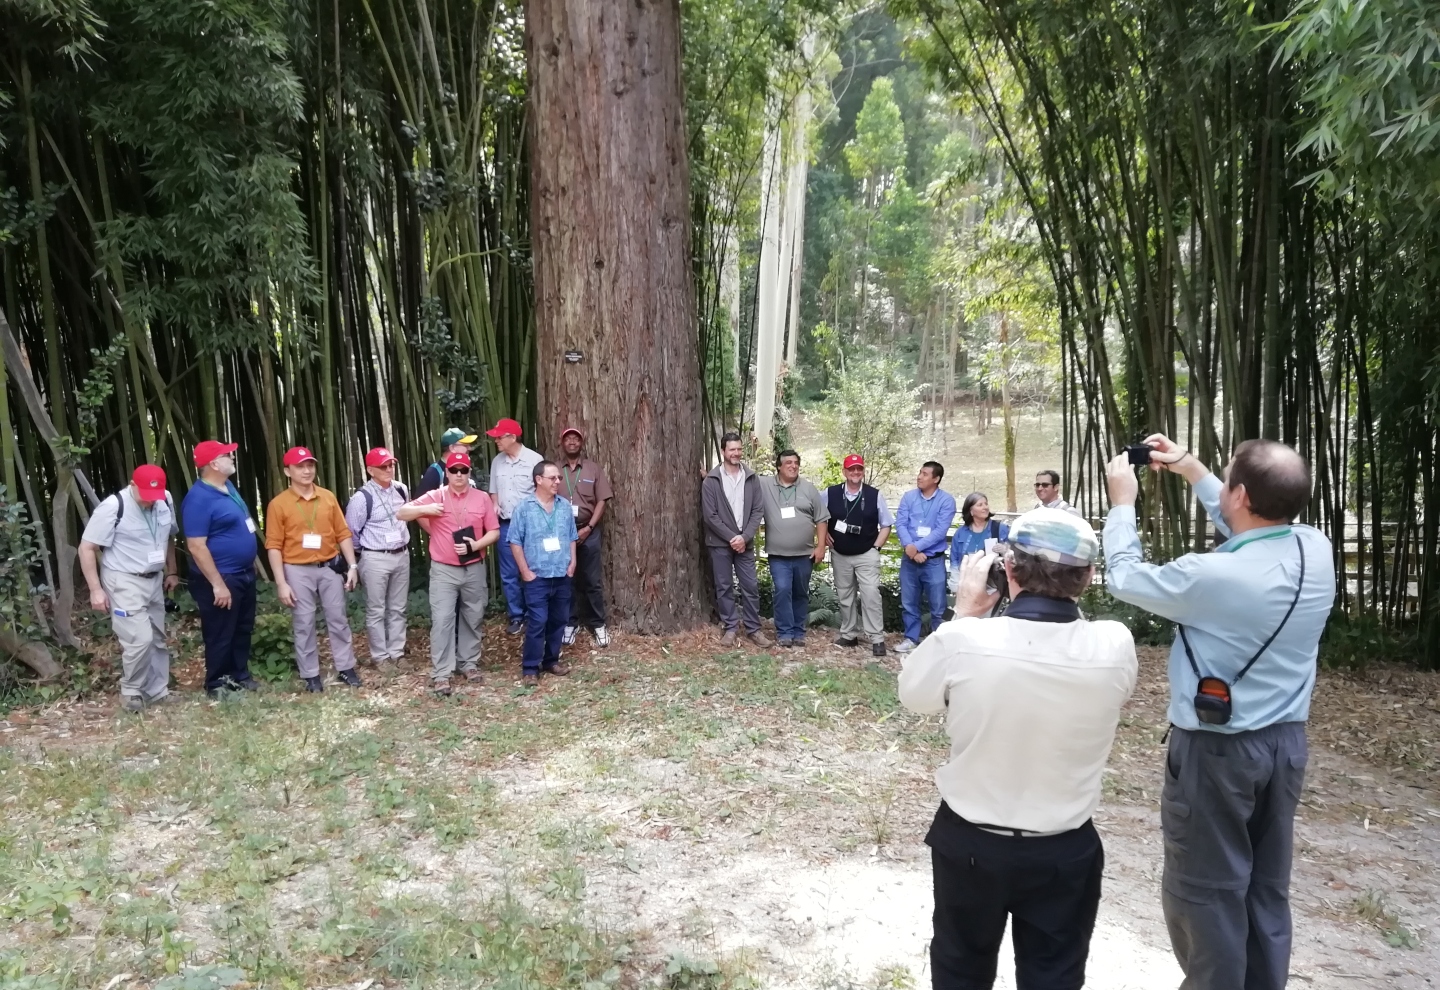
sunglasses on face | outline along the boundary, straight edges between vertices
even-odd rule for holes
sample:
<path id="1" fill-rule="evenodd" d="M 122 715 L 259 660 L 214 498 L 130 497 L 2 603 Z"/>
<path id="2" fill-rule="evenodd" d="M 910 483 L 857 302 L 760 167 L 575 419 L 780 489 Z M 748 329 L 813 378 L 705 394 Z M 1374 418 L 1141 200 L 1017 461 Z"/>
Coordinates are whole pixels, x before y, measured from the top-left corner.
<path id="1" fill-rule="evenodd" d="M 558 475 L 553 476 L 549 475 L 542 475 L 541 480 L 558 483 L 561 479 Z"/>
<path id="2" fill-rule="evenodd" d="M 464 467 L 452 467 L 448 469 L 448 473 L 452 474 L 467 475 L 470 473 L 470 468 Z"/>
<path id="3" fill-rule="evenodd" d="M 1038 482 L 1034 484 L 1034 488 L 1045 488 L 1054 487 L 1054 483 L 1040 483 Z"/>

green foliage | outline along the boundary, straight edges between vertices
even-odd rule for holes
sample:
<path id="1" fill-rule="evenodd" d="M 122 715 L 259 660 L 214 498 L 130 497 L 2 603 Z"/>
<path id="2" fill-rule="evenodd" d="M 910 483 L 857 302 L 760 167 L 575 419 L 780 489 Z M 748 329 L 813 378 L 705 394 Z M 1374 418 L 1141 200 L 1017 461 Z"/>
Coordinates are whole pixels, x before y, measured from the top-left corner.
<path id="1" fill-rule="evenodd" d="M 47 635 L 36 614 L 35 598 L 47 589 L 32 585 L 34 571 L 41 565 L 41 554 L 37 537 L 37 523 L 28 519 L 28 511 L 24 503 L 14 501 L 0 484 L 0 628 L 14 631 L 23 639 L 37 639 Z"/>
<path id="2" fill-rule="evenodd" d="M 1100 619 L 1119 621 L 1129 629 L 1137 645 L 1148 646 L 1168 646 L 1175 638 L 1175 625 L 1169 621 L 1116 599 L 1101 584 L 1092 584 L 1079 599 L 1080 608 L 1089 619 L 1096 620 Z"/>
<path id="3" fill-rule="evenodd" d="M 1320 661 L 1325 667 L 1362 670 L 1372 661 L 1413 663 L 1424 668 L 1434 669 L 1440 659 L 1425 649 L 1424 641 L 1413 624 L 1388 626 L 1374 616 L 1354 615 L 1336 610 L 1332 613 L 1320 641 Z"/>
<path id="4" fill-rule="evenodd" d="M 853 177 L 867 184 L 867 205 L 877 206 L 903 166 L 907 152 L 903 120 L 894 98 L 894 84 L 890 78 L 880 78 L 875 81 L 856 120 L 856 137 L 845 147 L 845 158 Z"/>
<path id="5" fill-rule="evenodd" d="M 249 667 L 252 674 L 261 680 L 272 683 L 286 682 L 297 676 L 292 623 L 288 614 L 274 613 L 257 614 L 251 642 L 251 652 Z"/>
<path id="6" fill-rule="evenodd" d="M 856 354 L 837 376 L 819 414 L 821 432 L 828 449 L 859 453 L 865 458 L 868 477 L 872 484 L 890 480 L 901 467 L 907 446 L 917 426 L 919 391 L 895 359 L 871 352 Z"/>
<path id="7" fill-rule="evenodd" d="M 1278 27 L 1283 41 L 1277 60 L 1294 62 L 1304 71 L 1303 98 L 1314 110 L 1298 148 L 1315 152 L 1324 165 L 1311 177 L 1332 193 L 1353 191 L 1356 183 L 1379 186 L 1428 209 L 1440 203 L 1440 32 L 1436 32 L 1436 8 L 1431 0 L 1300 0 Z"/>

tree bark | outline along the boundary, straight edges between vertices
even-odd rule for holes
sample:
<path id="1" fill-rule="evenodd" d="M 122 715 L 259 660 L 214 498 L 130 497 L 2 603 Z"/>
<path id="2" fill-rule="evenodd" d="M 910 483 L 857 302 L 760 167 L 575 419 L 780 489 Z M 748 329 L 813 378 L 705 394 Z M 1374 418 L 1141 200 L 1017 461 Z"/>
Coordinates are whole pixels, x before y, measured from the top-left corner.
<path id="1" fill-rule="evenodd" d="M 690 191 L 680 63 L 680 9 L 676 0 L 528 0 L 526 12 L 526 40 L 531 102 L 531 206 L 540 422 L 535 447 L 554 451 L 560 429 L 573 425 L 587 434 L 587 452 L 607 469 L 616 494 L 604 513 L 605 567 L 612 623 L 633 631 L 656 633 L 688 628 L 702 620 L 699 499 L 695 477 L 702 463 L 698 338 L 690 256 Z"/>

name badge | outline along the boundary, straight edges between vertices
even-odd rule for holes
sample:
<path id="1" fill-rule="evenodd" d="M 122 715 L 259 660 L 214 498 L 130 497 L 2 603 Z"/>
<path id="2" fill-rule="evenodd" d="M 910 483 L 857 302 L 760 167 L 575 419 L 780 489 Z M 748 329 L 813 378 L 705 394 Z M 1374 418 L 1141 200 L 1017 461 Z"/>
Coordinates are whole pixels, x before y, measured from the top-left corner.
<path id="1" fill-rule="evenodd" d="M 542 542 L 543 549 L 548 552 L 556 552 L 560 550 L 561 542 L 558 537 L 545 537 Z"/>
<path id="2" fill-rule="evenodd" d="M 987 552 L 993 551 L 999 542 L 997 539 L 986 538 L 984 542 L 985 550 Z"/>
<path id="3" fill-rule="evenodd" d="M 165 562 L 166 552 L 163 550 L 153 550 L 149 553 L 148 560 L 149 564 L 162 564 Z"/>
<path id="4" fill-rule="evenodd" d="M 922 538 L 929 536 L 931 532 L 931 528 L 927 526 L 919 526 L 916 530 L 917 536 Z"/>
<path id="5" fill-rule="evenodd" d="M 577 519 L 580 513 L 580 508 L 578 504 L 572 503 L 572 515 Z"/>
<path id="6" fill-rule="evenodd" d="M 780 511 L 780 515 L 782 519 L 792 519 L 796 517 L 796 511 L 795 507 L 782 507 Z"/>
<path id="7" fill-rule="evenodd" d="M 835 531 L 839 533 L 844 534 L 848 532 L 850 528 L 845 521 L 837 521 L 835 524 Z"/>
<path id="8" fill-rule="evenodd" d="M 258 531 L 254 520 L 247 517 L 246 522 L 246 528 L 252 535 Z"/>
<path id="9" fill-rule="evenodd" d="M 317 550 L 322 547 L 322 538 L 320 534 L 316 533 L 307 533 L 302 536 L 302 547 L 306 549 Z"/>

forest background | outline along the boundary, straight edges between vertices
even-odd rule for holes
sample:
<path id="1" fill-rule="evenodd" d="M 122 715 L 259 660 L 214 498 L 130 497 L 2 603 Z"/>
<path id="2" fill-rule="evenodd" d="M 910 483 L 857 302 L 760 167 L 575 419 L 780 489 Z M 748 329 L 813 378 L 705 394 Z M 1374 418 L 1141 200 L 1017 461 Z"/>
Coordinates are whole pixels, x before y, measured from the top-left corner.
<path id="1" fill-rule="evenodd" d="M 564 4 L 445 0 L 144 0 L 2 0 L 0 7 L 0 203 L 4 327 L 0 327 L 0 475 L 5 483 L 0 646 L 43 667 L 27 640 L 73 645 L 73 543 L 90 507 L 144 459 L 164 464 L 179 492 L 193 482 L 190 445 L 212 435 L 241 443 L 243 495 L 259 508 L 283 485 L 279 453 L 296 442 L 318 449 L 322 481 L 342 491 L 359 478 L 362 451 L 385 442 L 418 474 L 444 425 L 517 416 L 545 450 L 561 415 L 582 421 L 624 490 L 642 492 L 646 474 L 627 465 L 628 389 L 604 397 L 603 354 L 643 351 L 651 340 L 682 340 L 699 399 L 667 393 L 653 417 L 677 423 L 707 460 L 721 431 L 740 424 L 758 459 L 791 443 L 796 413 L 815 423 L 825 453 L 865 450 L 877 480 L 897 480 L 909 435 L 921 427 L 999 429 L 1008 470 L 1002 503 L 1016 507 L 1015 430 L 1024 408 L 1055 409 L 1068 496 L 1092 516 L 1103 512 L 1102 462 L 1139 432 L 1169 431 L 1218 467 L 1241 439 L 1266 435 L 1300 447 L 1318 479 L 1308 519 L 1330 532 L 1344 574 L 1331 646 L 1340 660 L 1386 651 L 1430 662 L 1437 652 L 1440 543 L 1437 364 L 1440 36 L 1422 0 L 1266 2 L 897 0 L 884 6 L 784 0 L 658 4 L 650 57 L 672 66 L 682 147 L 658 180 L 688 211 L 679 320 L 603 323 L 583 350 L 561 341 L 551 295 L 537 294 L 539 188 L 551 189 L 562 116 L 525 33 Z M 701 617 L 697 575 L 657 581 L 634 562 L 669 558 L 674 533 L 699 532 L 692 506 L 647 533 L 637 493 L 606 573 L 625 626 L 674 629 Z M 1203 516 L 1180 487 L 1152 480 L 1144 495 L 1144 527 L 1159 558 L 1206 544 Z M 561 409 L 562 365 L 586 374 L 586 402 Z M 595 31 L 595 52 L 620 51 L 625 33 Z M 607 277 L 622 295 L 638 273 L 612 264 Z M 657 612 L 656 585 L 682 603 Z"/>

